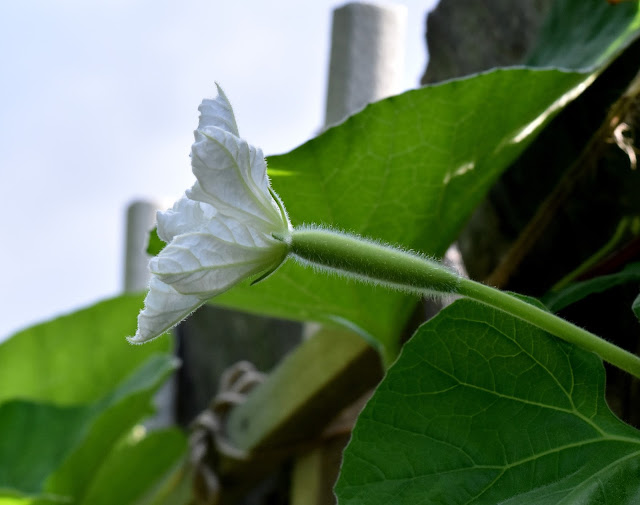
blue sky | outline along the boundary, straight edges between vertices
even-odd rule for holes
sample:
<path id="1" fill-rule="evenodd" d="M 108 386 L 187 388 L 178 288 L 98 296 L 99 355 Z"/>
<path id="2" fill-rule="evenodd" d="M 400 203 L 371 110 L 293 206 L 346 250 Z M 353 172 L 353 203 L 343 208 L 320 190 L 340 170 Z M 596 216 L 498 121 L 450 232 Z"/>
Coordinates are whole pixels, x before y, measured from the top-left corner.
<path id="1" fill-rule="evenodd" d="M 241 134 L 268 154 L 284 153 L 312 137 L 323 123 L 325 102 L 332 10 L 345 2 L 246 1 L 56 0 L 30 0 L 0 3 L 0 104 L 0 163 L 2 178 L 0 193 L 4 215 L 0 263 L 4 271 L 0 287 L 0 340 L 21 328 L 122 292 L 125 208 L 134 198 L 175 200 L 193 181 L 188 156 L 198 115 L 197 108 L 203 97 L 215 95 L 214 81 L 220 82 L 233 103 Z M 427 60 L 424 38 L 425 15 L 436 0 L 396 2 L 408 7 L 404 89 L 416 88 Z"/>

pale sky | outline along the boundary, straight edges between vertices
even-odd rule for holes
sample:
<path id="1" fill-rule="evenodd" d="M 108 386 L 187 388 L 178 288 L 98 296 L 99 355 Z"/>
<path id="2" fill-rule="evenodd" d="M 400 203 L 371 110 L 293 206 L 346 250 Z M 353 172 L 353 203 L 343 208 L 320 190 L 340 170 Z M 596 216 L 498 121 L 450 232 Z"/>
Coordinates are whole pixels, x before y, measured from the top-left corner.
<path id="1" fill-rule="evenodd" d="M 0 341 L 18 329 L 122 293 L 125 209 L 134 198 L 176 200 L 193 182 L 188 156 L 202 98 L 215 96 L 214 80 L 220 82 L 233 104 L 242 136 L 268 154 L 285 153 L 315 135 L 324 120 L 332 10 L 346 2 L 316 0 L 312 2 L 239 0 L 235 2 L 192 0 L 33 0 L 0 3 L 0 165 L 2 176 L 0 199 L 4 212 L 0 263 L 3 273 L 0 285 Z M 424 39 L 425 14 L 437 0 L 395 2 L 408 7 L 404 89 L 416 88 L 427 61 Z"/>

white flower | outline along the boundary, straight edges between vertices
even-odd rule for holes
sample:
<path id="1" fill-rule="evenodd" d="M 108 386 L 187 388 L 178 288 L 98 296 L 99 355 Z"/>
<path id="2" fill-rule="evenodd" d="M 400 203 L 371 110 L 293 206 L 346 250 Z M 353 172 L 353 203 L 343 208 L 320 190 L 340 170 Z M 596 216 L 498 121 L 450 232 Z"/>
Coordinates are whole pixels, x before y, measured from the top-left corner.
<path id="1" fill-rule="evenodd" d="M 193 172 L 198 180 L 170 210 L 158 213 L 158 235 L 168 244 L 150 263 L 151 279 L 145 305 L 138 318 L 138 329 L 134 337 L 127 339 L 133 343 L 143 343 L 160 335 L 175 325 L 212 297 L 225 291 L 240 282 L 256 274 L 273 271 L 284 261 L 288 252 L 286 241 L 291 228 L 285 209 L 269 185 L 263 153 L 240 138 L 231 105 L 218 85 L 218 95 L 214 100 L 204 99 L 199 108 L 201 114 L 191 154 Z"/>

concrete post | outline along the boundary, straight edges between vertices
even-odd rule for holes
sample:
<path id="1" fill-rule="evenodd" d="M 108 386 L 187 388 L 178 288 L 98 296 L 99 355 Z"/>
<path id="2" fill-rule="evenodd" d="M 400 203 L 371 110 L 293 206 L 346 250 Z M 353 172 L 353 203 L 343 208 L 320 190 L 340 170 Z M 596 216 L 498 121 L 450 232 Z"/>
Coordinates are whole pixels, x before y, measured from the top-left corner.
<path id="1" fill-rule="evenodd" d="M 156 224 L 156 213 L 160 206 L 157 202 L 138 200 L 128 205 L 126 216 L 126 232 L 124 278 L 124 292 L 128 293 L 145 291 L 148 287 L 150 275 L 148 267 L 149 257 L 146 250 L 149 233 Z M 158 391 L 153 400 L 156 407 L 156 414 L 144 423 L 147 429 L 153 429 L 164 428 L 175 424 L 175 376 L 172 375 Z"/>
<path id="2" fill-rule="evenodd" d="M 332 39 L 326 108 L 325 127 L 335 125 L 370 103 L 402 91 L 402 83 L 406 37 L 407 10 L 405 6 L 394 4 L 375 5 L 366 3 L 354 2 L 334 10 L 333 18 Z"/>
<path id="3" fill-rule="evenodd" d="M 143 291 L 147 289 L 149 280 L 149 272 L 148 267 L 149 257 L 146 252 L 147 239 L 150 231 L 155 226 L 158 204 L 154 202 L 138 200 L 131 203 L 127 208 L 124 277 L 123 282 L 126 293 Z"/>

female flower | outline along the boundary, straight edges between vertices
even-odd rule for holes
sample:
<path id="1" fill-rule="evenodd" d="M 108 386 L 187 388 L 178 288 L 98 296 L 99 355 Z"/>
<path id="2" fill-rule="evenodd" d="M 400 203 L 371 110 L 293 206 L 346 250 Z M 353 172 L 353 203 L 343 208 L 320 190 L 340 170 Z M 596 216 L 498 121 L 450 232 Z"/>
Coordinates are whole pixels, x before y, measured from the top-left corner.
<path id="1" fill-rule="evenodd" d="M 223 91 L 218 85 L 218 95 L 214 100 L 204 99 L 199 108 L 201 114 L 191 154 L 193 172 L 197 181 L 171 209 L 158 213 L 158 235 L 168 244 L 150 263 L 151 279 L 145 305 L 138 318 L 138 329 L 134 337 L 128 338 L 131 343 L 143 343 L 160 335 L 177 324 L 210 298 L 225 291 L 236 284 L 256 274 L 276 270 L 288 254 L 287 239 L 292 228 L 283 205 L 270 187 L 263 152 L 240 138 L 232 108 Z"/>

